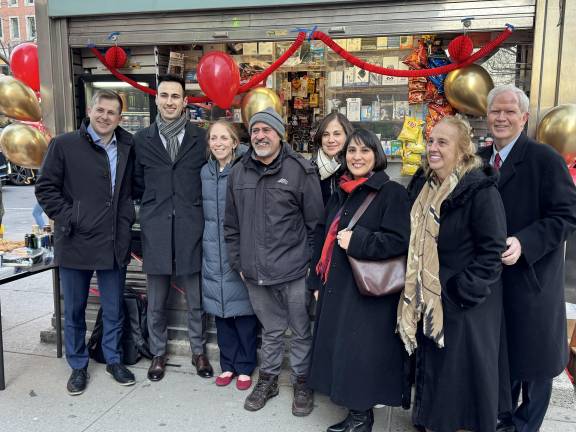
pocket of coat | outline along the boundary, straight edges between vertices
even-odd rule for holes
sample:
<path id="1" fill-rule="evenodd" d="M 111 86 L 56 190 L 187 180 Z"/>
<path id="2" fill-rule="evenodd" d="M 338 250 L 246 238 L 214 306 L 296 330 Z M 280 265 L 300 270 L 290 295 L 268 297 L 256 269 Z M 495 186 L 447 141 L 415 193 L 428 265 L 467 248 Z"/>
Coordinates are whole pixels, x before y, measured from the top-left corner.
<path id="1" fill-rule="evenodd" d="M 141 206 L 142 204 L 143 206 L 153 202 L 156 200 L 156 195 L 155 191 L 152 191 L 150 192 L 144 196 L 141 202 Z"/>
<path id="2" fill-rule="evenodd" d="M 76 200 L 74 202 L 73 200 L 72 211 L 72 216 L 71 220 L 73 223 L 74 227 L 78 227 L 80 223 L 80 206 L 81 202 Z"/>
<path id="3" fill-rule="evenodd" d="M 535 271 L 534 266 L 528 266 L 528 270 L 525 273 L 528 281 L 527 281 L 530 286 L 531 287 L 533 292 L 540 294 L 542 290 L 540 283 L 538 279 Z"/>

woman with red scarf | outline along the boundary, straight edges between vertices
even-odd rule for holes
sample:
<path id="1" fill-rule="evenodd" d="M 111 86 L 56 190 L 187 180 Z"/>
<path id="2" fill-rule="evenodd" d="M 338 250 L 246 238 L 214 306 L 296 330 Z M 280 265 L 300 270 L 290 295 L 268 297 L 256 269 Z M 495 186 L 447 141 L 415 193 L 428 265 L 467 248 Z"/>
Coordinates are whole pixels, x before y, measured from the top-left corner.
<path id="1" fill-rule="evenodd" d="M 393 406 L 405 405 L 409 399 L 403 374 L 406 355 L 399 337 L 395 332 L 397 306 L 400 294 L 378 297 L 366 297 L 358 291 L 347 256 L 365 260 L 383 260 L 407 253 L 410 231 L 410 204 L 407 192 L 400 184 L 390 180 L 385 172 L 386 158 L 378 138 L 371 132 L 359 128 L 348 137 L 340 156 L 343 169 L 338 188 L 327 203 L 324 223 L 318 226 L 309 287 L 319 291 L 319 296 L 309 385 L 316 390 L 329 396 L 333 402 L 349 409 L 349 413 L 343 421 L 328 428 L 328 432 L 371 432 L 374 421 L 372 408 L 378 404 Z M 377 195 L 352 230 L 346 229 L 351 219 L 371 191 Z"/>

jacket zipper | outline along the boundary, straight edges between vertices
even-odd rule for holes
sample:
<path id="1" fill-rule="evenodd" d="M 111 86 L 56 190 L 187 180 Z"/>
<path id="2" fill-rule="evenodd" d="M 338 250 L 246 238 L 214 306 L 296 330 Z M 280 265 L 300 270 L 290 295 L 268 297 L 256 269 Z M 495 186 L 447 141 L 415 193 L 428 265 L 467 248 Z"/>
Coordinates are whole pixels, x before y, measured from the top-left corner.
<path id="1" fill-rule="evenodd" d="M 222 315 L 225 319 L 224 304 L 223 281 L 223 277 L 222 252 L 220 232 L 220 219 L 219 196 L 219 185 L 220 177 L 218 171 L 216 171 L 216 210 L 218 238 L 219 255 L 220 273 L 220 281 L 221 301 Z M 218 170 L 218 167 L 215 169 Z"/>

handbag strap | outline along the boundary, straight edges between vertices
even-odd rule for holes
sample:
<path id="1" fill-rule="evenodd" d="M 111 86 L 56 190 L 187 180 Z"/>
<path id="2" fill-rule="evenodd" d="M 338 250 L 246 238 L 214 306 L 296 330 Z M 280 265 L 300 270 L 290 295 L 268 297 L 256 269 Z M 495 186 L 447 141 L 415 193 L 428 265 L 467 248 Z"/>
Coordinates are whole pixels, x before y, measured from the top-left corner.
<path id="1" fill-rule="evenodd" d="M 360 218 L 364 213 L 374 199 L 376 195 L 376 192 L 371 191 L 367 196 L 363 202 L 354 214 L 347 227 L 348 230 L 351 230 L 356 224 Z"/>

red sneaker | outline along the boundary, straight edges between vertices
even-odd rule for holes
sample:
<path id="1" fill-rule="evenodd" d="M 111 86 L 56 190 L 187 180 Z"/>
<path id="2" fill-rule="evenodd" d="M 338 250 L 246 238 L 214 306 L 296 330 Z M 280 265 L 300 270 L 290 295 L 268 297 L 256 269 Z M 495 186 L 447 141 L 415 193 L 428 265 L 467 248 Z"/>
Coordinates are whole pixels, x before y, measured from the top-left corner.
<path id="1" fill-rule="evenodd" d="M 235 376 L 234 374 L 227 376 L 223 376 L 221 375 L 216 378 L 215 383 L 218 386 L 228 386 L 232 381 Z"/>
<path id="2" fill-rule="evenodd" d="M 236 384 L 237 389 L 240 390 L 246 390 L 250 388 L 252 384 L 252 380 L 249 376 L 247 380 L 243 380 L 237 379 Z"/>

